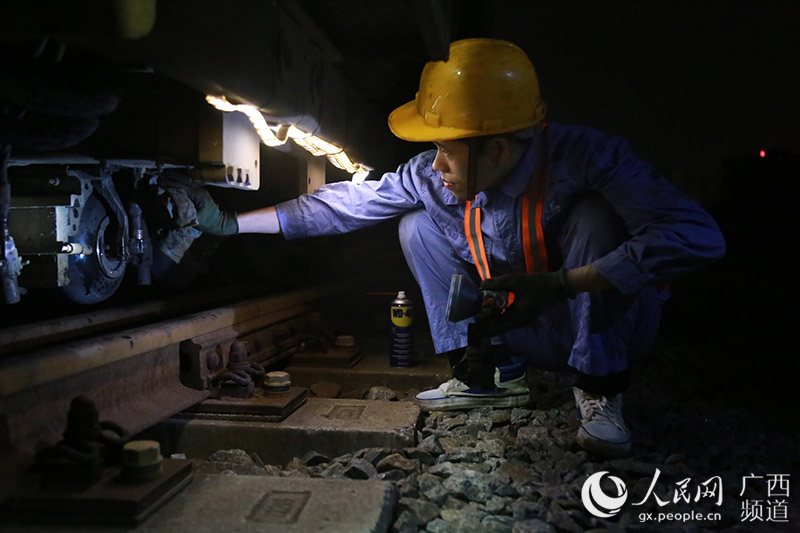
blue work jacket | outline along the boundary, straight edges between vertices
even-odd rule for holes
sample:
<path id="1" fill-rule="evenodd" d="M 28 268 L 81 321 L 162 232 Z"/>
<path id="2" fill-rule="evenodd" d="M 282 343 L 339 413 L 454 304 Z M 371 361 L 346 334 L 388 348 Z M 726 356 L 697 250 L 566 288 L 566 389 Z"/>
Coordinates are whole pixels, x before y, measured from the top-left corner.
<path id="1" fill-rule="evenodd" d="M 620 291 L 629 295 L 648 285 L 665 283 L 676 276 L 722 256 L 725 250 L 724 240 L 715 221 L 694 201 L 680 192 L 650 165 L 637 157 L 626 141 L 589 128 L 550 123 L 543 134 L 547 136 L 548 178 L 542 214 L 542 226 L 546 237 L 557 234 L 560 224 L 574 203 L 587 194 L 598 193 L 609 202 L 624 222 L 630 238 L 610 253 L 591 264 Z M 325 185 L 310 194 L 276 205 L 282 232 L 287 239 L 344 233 L 419 209 L 425 209 L 445 233 L 452 246 L 464 261 L 473 263 L 464 231 L 464 203 L 443 186 L 439 172 L 431 169 L 436 150 L 421 153 L 376 181 L 366 181 L 359 185 L 344 181 Z M 539 155 L 538 141 L 532 140 L 519 163 L 499 187 L 479 192 L 472 206 L 482 208 L 484 241 L 493 275 L 526 272 L 520 221 L 525 188 L 533 177 Z"/>

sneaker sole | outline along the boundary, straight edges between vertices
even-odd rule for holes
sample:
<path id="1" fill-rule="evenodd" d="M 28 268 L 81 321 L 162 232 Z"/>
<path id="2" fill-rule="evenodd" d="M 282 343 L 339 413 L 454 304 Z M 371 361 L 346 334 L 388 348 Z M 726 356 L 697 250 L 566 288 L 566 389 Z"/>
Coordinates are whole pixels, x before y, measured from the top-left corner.
<path id="1" fill-rule="evenodd" d="M 576 437 L 576 441 L 582 448 L 599 456 L 605 458 L 619 458 L 627 456 L 631 452 L 632 444 L 630 440 L 619 443 L 613 443 L 601 440 L 591 435 L 582 427 L 578 431 Z"/>
<path id="2" fill-rule="evenodd" d="M 530 400 L 530 393 L 512 395 L 499 397 L 495 396 L 452 396 L 444 398 L 428 400 L 417 400 L 417 403 L 422 411 L 442 411 L 468 409 L 479 407 L 494 407 L 501 408 L 518 407 L 528 404 Z"/>

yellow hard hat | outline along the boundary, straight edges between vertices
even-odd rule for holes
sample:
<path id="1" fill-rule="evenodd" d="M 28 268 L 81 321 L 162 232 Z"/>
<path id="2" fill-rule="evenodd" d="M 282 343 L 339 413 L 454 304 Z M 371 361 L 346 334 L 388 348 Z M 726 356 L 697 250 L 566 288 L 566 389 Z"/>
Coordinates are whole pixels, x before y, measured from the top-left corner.
<path id="1" fill-rule="evenodd" d="M 448 61 L 427 62 L 421 74 L 419 90 L 414 100 L 399 107 L 391 113 L 388 120 L 391 131 L 399 138 L 410 141 L 440 141 L 511 132 L 537 124 L 543 120 L 546 108 L 540 96 L 538 81 L 533 65 L 523 50 L 510 42 L 492 39 L 478 38 L 461 40 L 451 43 Z"/>

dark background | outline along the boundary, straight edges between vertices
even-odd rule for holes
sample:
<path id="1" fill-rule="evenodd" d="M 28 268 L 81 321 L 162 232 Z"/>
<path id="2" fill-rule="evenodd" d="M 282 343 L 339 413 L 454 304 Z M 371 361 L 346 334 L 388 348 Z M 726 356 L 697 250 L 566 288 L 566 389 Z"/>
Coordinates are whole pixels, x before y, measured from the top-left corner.
<path id="1" fill-rule="evenodd" d="M 800 102 L 795 94 L 800 81 L 800 11 L 798 2 L 711 1 L 629 2 L 528 2 L 511 0 L 492 3 L 492 35 L 521 44 L 536 65 L 551 120 L 593 126 L 628 138 L 643 157 L 656 164 L 667 176 L 704 198 L 714 191 L 713 179 L 724 157 L 754 155 L 761 149 L 796 148 L 800 142 Z"/>

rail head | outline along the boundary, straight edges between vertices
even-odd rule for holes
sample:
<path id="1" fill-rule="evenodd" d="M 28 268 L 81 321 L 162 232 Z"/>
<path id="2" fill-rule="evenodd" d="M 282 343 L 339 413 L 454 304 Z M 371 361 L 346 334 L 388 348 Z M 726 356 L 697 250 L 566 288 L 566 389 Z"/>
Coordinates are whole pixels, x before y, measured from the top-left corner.
<path id="1" fill-rule="evenodd" d="M 320 288 L 308 289 L 250 300 L 159 322 L 78 340 L 71 341 L 17 354 L 0 359 L 0 399 L 17 393 L 150 352 L 216 331 L 239 326 L 255 319 L 276 313 L 283 315 L 285 310 L 295 308 L 301 314 L 303 305 L 341 291 L 342 285 L 330 285 Z"/>

